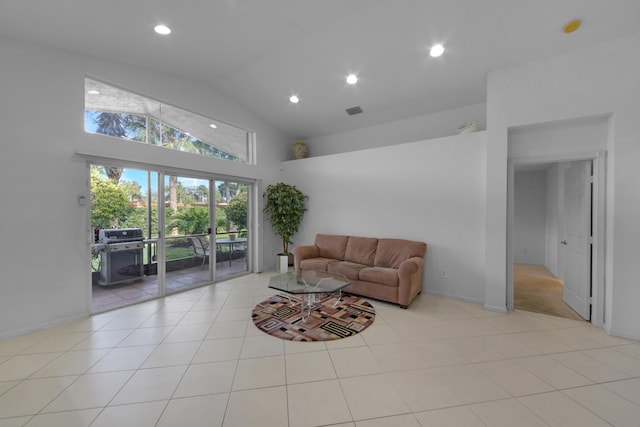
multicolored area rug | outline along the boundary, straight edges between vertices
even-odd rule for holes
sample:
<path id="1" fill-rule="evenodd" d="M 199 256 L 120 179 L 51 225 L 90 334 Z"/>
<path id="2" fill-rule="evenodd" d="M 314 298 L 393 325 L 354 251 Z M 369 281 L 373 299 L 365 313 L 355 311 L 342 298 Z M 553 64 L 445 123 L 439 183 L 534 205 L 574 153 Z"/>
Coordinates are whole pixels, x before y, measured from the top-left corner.
<path id="1" fill-rule="evenodd" d="M 372 305 L 360 297 L 342 292 L 342 298 L 335 308 L 333 306 L 337 299 L 336 295 L 330 295 L 317 299 L 310 312 L 304 311 L 304 317 L 309 316 L 305 321 L 301 310 L 301 295 L 276 295 L 256 305 L 252 312 L 253 321 L 257 328 L 268 334 L 282 339 L 296 341 L 322 341 L 343 338 L 357 334 L 373 324 L 375 317 L 375 311 Z"/>

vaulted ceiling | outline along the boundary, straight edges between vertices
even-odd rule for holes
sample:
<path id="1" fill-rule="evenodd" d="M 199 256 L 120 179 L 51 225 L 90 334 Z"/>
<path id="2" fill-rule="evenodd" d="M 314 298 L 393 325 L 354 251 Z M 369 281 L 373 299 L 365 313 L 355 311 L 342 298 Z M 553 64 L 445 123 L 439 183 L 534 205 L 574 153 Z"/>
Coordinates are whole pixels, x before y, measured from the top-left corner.
<path id="1" fill-rule="evenodd" d="M 231 98 L 291 138 L 308 138 L 479 103 L 486 102 L 486 76 L 489 71 L 593 45 L 640 31 L 640 0 L 232 0 L 0 0 L 0 35 L 44 44 L 182 77 L 209 85 Z M 583 23 L 578 30 L 567 35 L 562 31 L 566 23 L 577 18 Z M 428 50 L 435 43 L 442 43 L 446 50 L 440 58 L 429 57 Z M 160 36 L 152 30 L 160 22 L 173 29 L 169 36 Z M 360 106 L 364 112 L 350 117 L 344 109 Z M 346 84 L 345 79 L 352 72 L 360 78 L 355 85 Z M 288 98 L 295 93 L 301 101 L 293 105 Z"/>

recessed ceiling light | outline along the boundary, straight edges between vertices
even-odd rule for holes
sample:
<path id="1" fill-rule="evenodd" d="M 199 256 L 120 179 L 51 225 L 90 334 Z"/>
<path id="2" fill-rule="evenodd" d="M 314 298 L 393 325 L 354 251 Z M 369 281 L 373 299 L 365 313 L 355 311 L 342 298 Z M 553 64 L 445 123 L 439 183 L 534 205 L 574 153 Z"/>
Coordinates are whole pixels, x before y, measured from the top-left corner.
<path id="1" fill-rule="evenodd" d="M 298 96 L 294 95 L 293 95 L 289 98 L 291 103 L 298 103 L 299 101 L 299 100 Z"/>
<path id="2" fill-rule="evenodd" d="M 93 89 L 92 90 L 88 90 L 87 93 L 91 95 L 98 95 L 101 93 L 97 90 Z"/>
<path id="3" fill-rule="evenodd" d="M 357 83 L 358 79 L 356 75 L 355 74 L 351 74 L 347 76 L 346 81 L 349 84 L 353 85 Z"/>
<path id="4" fill-rule="evenodd" d="M 563 28 L 564 33 L 568 34 L 573 32 L 577 30 L 581 25 L 581 21 L 577 19 L 576 19 L 567 23 Z"/>
<path id="5" fill-rule="evenodd" d="M 171 33 L 171 29 L 167 26 L 163 24 L 160 24 L 156 26 L 155 25 L 154 30 L 155 32 L 162 35 L 167 35 Z"/>
<path id="6" fill-rule="evenodd" d="M 437 44 L 433 46 L 432 46 L 429 53 L 430 53 L 430 56 L 434 57 L 438 57 L 442 55 L 444 52 L 444 48 L 441 44 Z"/>
<path id="7" fill-rule="evenodd" d="M 213 124 L 209 124 L 209 127 L 213 129 L 217 129 L 217 125 L 212 123 Z"/>

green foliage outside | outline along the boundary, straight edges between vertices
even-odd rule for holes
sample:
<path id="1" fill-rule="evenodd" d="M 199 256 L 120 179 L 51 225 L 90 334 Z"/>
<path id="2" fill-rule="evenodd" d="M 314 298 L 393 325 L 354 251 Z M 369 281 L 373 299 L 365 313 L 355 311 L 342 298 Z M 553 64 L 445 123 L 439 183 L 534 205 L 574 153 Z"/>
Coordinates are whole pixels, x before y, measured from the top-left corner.
<path id="1" fill-rule="evenodd" d="M 128 204 L 129 200 L 126 190 L 111 180 L 101 176 L 98 169 L 91 169 L 91 202 L 92 210 L 91 215 L 93 228 L 114 228 L 120 226 L 120 222 L 125 220 L 130 209 Z"/>
<path id="2" fill-rule="evenodd" d="M 246 230 L 247 224 L 247 192 L 241 192 L 231 199 L 226 208 L 226 215 L 229 220 L 236 226 L 238 230 Z"/>
<path id="3" fill-rule="evenodd" d="M 146 233 L 148 229 L 147 209 L 133 207 L 128 203 L 142 199 L 140 185 L 134 182 L 117 183 L 105 176 L 107 172 L 104 167 L 93 166 L 91 170 L 91 228 L 141 228 Z M 158 236 L 157 223 L 157 208 L 153 207 L 151 211 L 152 236 Z"/>
<path id="4" fill-rule="evenodd" d="M 139 182 L 120 181 L 124 169 L 93 165 L 91 169 L 91 224 L 93 228 L 141 228 L 147 238 L 158 237 L 158 207 L 137 206 L 136 202 L 147 200 Z M 166 253 L 167 260 L 193 257 L 193 249 L 189 241 L 179 236 L 170 237 L 172 231 L 176 229 L 179 235 L 206 234 L 209 228 L 209 210 L 205 207 L 188 205 L 206 203 L 209 194 L 207 186 L 186 186 L 176 180 L 174 194 L 180 204 L 188 204 L 174 209 L 168 206 L 166 210 L 167 220 L 165 234 L 169 238 Z M 217 204 L 231 197 L 228 206 L 216 206 L 216 231 L 228 232 L 232 224 L 239 229 L 246 229 L 247 215 L 247 186 L 233 183 L 225 183 L 215 194 Z M 99 259 L 93 261 L 94 272 L 99 266 Z M 169 191 L 163 198 L 168 201 L 170 196 Z M 149 232 L 149 213 L 151 217 L 151 231 Z M 145 258 L 148 255 L 145 249 Z"/>
<path id="5" fill-rule="evenodd" d="M 139 114 L 116 113 L 87 110 L 88 116 L 97 126 L 95 132 L 115 137 L 128 139 L 145 143 L 162 146 L 181 151 L 204 155 L 241 163 L 240 159 L 192 136 L 183 131 L 170 126 L 152 116 L 147 116 Z"/>
<path id="6" fill-rule="evenodd" d="M 170 216 L 167 225 L 167 230 L 177 228 L 179 233 L 183 235 L 196 234 L 206 234 L 209 228 L 209 211 L 205 207 L 182 207 L 178 208 L 177 212 Z"/>
<path id="7" fill-rule="evenodd" d="M 158 237 L 158 207 L 136 206 L 136 202 L 146 200 L 139 182 L 120 182 L 124 169 L 119 167 L 94 165 L 91 169 L 91 225 L 93 229 L 122 228 L 141 228 L 147 238 Z M 183 151 L 211 156 L 238 162 L 241 160 L 197 139 L 182 131 L 162 123 L 154 118 L 133 114 L 87 111 L 88 116 L 97 126 L 95 132 L 119 138 L 130 139 Z M 196 234 L 206 234 L 209 229 L 209 210 L 201 206 L 187 206 L 191 204 L 205 204 L 209 195 L 208 187 L 204 185 L 194 186 L 186 186 L 172 175 L 167 186 L 167 193 L 162 197 L 153 197 L 154 201 L 162 202 L 169 201 L 171 206 L 166 209 L 167 220 L 165 233 L 166 237 L 176 233 L 183 235 Z M 240 229 L 246 229 L 246 185 L 224 182 L 216 192 L 216 204 L 237 199 L 232 205 L 231 218 L 227 214 L 227 207 L 216 206 L 216 231 L 229 231 L 232 223 Z M 194 251 L 188 241 L 178 237 L 170 239 L 166 249 L 166 260 L 190 257 Z M 149 232 L 149 220 L 152 228 Z M 100 260 L 94 259 L 94 264 Z M 237 198 L 244 191 L 244 195 Z"/>
<path id="8" fill-rule="evenodd" d="M 230 221 L 227 219 L 225 210 L 224 208 L 216 207 L 216 232 L 219 232 L 223 230 L 228 231 L 230 227 Z"/>
<path id="9" fill-rule="evenodd" d="M 149 238 L 158 236 L 158 231 L 157 227 L 158 219 L 158 211 L 156 207 L 151 207 L 151 224 L 152 228 L 149 236 L 146 236 L 148 231 L 147 211 L 147 207 L 131 207 L 125 220 L 121 224 L 121 228 L 141 228 L 145 236 Z"/>

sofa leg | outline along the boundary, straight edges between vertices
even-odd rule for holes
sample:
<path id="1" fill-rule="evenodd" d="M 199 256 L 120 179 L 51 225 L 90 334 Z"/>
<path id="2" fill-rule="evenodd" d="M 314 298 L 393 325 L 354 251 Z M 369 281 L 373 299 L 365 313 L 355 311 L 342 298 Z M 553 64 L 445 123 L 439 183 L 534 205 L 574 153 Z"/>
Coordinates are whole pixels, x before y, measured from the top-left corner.
<path id="1" fill-rule="evenodd" d="M 405 309 L 409 308 L 408 307 L 408 305 L 400 305 L 400 308 Z"/>

